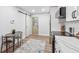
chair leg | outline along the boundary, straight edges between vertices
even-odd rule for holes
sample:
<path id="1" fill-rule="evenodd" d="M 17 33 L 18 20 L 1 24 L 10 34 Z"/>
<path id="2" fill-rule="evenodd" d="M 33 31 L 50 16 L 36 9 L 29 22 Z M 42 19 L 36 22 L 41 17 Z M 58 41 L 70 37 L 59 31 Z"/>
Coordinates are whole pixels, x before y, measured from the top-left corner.
<path id="1" fill-rule="evenodd" d="M 21 39 L 20 41 L 20 47 L 21 45 Z"/>
<path id="2" fill-rule="evenodd" d="M 19 46 L 21 46 L 21 38 L 18 39 Z"/>
<path id="3" fill-rule="evenodd" d="M 21 39 L 23 38 L 20 38 L 20 45 L 21 47 L 22 40 Z"/>
<path id="4" fill-rule="evenodd" d="M 18 47 L 19 45 L 19 38 L 17 39 L 18 43 Z"/>

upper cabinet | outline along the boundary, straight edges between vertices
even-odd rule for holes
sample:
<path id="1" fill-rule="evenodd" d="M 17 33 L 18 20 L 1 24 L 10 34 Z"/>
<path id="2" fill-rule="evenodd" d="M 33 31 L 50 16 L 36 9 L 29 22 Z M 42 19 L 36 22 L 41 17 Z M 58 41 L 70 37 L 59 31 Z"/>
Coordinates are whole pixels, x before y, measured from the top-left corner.
<path id="1" fill-rule="evenodd" d="M 66 17 L 66 7 L 60 7 L 59 10 L 59 17 L 57 18 L 61 19 L 65 19 Z"/>
<path id="2" fill-rule="evenodd" d="M 78 12 L 79 14 L 78 10 L 79 8 L 74 6 L 69 6 L 67 7 L 66 8 L 66 21 L 72 21 L 79 20 L 79 19 Z"/>

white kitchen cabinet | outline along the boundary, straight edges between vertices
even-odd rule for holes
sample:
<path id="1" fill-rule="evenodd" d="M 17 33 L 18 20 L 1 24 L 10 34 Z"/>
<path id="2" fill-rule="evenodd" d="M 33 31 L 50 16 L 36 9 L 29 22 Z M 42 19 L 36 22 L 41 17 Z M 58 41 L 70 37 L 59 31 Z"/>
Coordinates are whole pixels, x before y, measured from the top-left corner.
<path id="1" fill-rule="evenodd" d="M 79 5 L 77 8 L 77 20 L 79 20 Z"/>
<path id="2" fill-rule="evenodd" d="M 78 7 L 74 6 L 70 6 L 66 7 L 66 21 L 74 21 L 79 19 L 78 12 Z M 74 17 L 74 14 L 76 18 L 73 18 Z M 72 17 L 72 16 L 73 16 L 73 17 Z"/>
<path id="3" fill-rule="evenodd" d="M 79 46 L 79 42 L 78 38 L 73 37 L 61 36 L 55 36 L 55 53 L 79 53 L 79 47 L 78 44 Z"/>

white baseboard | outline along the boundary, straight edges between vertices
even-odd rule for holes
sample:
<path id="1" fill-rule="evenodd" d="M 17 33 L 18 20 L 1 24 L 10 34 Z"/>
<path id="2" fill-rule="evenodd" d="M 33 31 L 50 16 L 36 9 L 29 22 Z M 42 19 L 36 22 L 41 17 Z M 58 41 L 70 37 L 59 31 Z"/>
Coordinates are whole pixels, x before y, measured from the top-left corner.
<path id="1" fill-rule="evenodd" d="M 51 36 L 48 34 L 39 34 L 37 35 L 44 36 Z"/>

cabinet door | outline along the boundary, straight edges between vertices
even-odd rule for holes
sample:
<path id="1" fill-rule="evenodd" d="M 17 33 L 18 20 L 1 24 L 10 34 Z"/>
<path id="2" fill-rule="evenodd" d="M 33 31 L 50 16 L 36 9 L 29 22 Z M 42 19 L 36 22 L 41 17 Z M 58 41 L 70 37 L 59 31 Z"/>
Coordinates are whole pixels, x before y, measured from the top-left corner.
<path id="1" fill-rule="evenodd" d="M 77 20 L 79 20 L 79 5 L 77 8 Z"/>
<path id="2" fill-rule="evenodd" d="M 77 7 L 71 6 L 70 6 L 66 8 L 66 21 L 72 21 L 77 20 Z"/>

